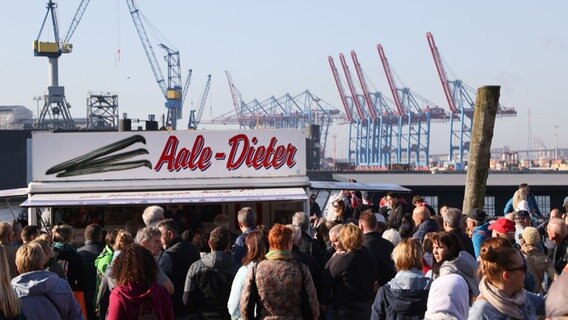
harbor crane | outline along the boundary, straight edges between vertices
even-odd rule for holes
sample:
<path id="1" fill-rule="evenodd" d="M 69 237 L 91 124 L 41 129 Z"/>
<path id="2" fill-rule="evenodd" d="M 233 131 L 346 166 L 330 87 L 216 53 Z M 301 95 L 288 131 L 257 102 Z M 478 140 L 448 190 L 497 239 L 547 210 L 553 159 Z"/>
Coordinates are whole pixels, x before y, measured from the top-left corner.
<path id="1" fill-rule="evenodd" d="M 189 118 L 188 129 L 192 130 L 196 130 L 199 125 L 201 122 L 201 120 L 206 102 L 210 88 L 211 82 L 211 76 L 209 73 L 205 88 L 199 104 L 197 110 L 192 110 L 191 109 Z"/>
<path id="2" fill-rule="evenodd" d="M 34 56 L 47 57 L 49 62 L 49 79 L 48 94 L 44 96 L 44 104 L 38 117 L 37 127 L 43 129 L 62 130 L 74 128 L 74 123 L 70 111 L 71 106 L 66 99 L 64 87 L 59 85 L 59 57 L 63 54 L 71 53 L 73 48 L 70 40 L 83 16 L 90 0 L 82 0 L 76 12 L 65 37 L 61 40 L 60 36 L 57 16 L 56 11 L 57 5 L 54 1 L 49 0 L 47 4 L 47 10 L 42 23 L 37 37 L 33 44 Z M 49 17 L 51 21 L 53 32 L 54 41 L 43 41 L 40 39 Z"/>
<path id="3" fill-rule="evenodd" d="M 168 66 L 167 83 L 164 77 L 152 45 L 144 27 L 139 9 L 133 0 L 126 0 L 132 18 L 141 42 L 152 70 L 155 79 L 163 95 L 166 99 L 165 106 L 167 110 L 166 123 L 165 125 L 173 130 L 177 129 L 177 120 L 182 118 L 183 102 L 189 86 L 190 76 L 186 78 L 185 84 L 182 88 L 182 81 L 180 57 L 180 52 L 164 44 L 159 44 L 160 47 L 165 50 L 166 54 L 164 58 Z"/>

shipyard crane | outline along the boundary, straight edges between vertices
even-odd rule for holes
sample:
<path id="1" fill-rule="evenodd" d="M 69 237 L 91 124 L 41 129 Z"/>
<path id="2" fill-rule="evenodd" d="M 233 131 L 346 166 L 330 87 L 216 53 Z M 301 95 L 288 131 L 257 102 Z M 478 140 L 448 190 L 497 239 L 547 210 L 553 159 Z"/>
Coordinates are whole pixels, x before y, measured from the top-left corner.
<path id="1" fill-rule="evenodd" d="M 333 58 L 330 56 L 328 56 L 328 61 L 330 65 L 338 91 L 339 92 L 341 101 L 344 107 L 345 112 L 347 120 L 350 124 L 354 122 L 353 113 L 348 101 L 346 94 L 340 79 L 339 74 L 334 62 Z"/>
<path id="2" fill-rule="evenodd" d="M 174 130 L 177 128 L 177 120 L 182 118 L 183 103 L 189 85 L 190 75 L 186 79 L 186 83 L 182 86 L 182 81 L 180 57 L 179 51 L 171 48 L 162 43 L 158 45 L 167 52 L 164 58 L 168 66 L 168 77 L 167 82 L 165 80 L 152 45 L 144 27 L 139 9 L 133 0 L 126 0 L 130 13 L 153 73 L 155 79 L 163 95 L 166 99 L 165 106 L 167 108 L 166 125 Z"/>
<path id="3" fill-rule="evenodd" d="M 49 62 L 49 79 L 48 94 L 44 96 L 44 104 L 38 117 L 37 127 L 45 129 L 71 129 L 75 126 L 69 110 L 71 106 L 67 101 L 65 97 L 64 87 L 59 85 L 59 78 L 58 65 L 59 57 L 64 53 L 66 54 L 72 52 L 73 45 L 69 42 L 84 14 L 90 0 L 82 0 L 75 14 L 67 33 L 63 40 L 60 39 L 58 21 L 56 11 L 57 5 L 54 1 L 49 0 L 47 4 L 47 10 L 42 23 L 37 37 L 33 44 L 34 56 L 47 57 Z M 40 41 L 41 37 L 49 17 L 52 25 L 54 41 Z"/>
<path id="4" fill-rule="evenodd" d="M 188 125 L 188 129 L 193 129 L 193 130 L 197 129 L 198 125 L 200 124 L 206 102 L 210 88 L 211 80 L 211 75 L 208 75 L 208 78 L 206 83 L 205 88 L 196 112 L 196 110 L 191 110 L 190 113 L 189 121 Z"/>

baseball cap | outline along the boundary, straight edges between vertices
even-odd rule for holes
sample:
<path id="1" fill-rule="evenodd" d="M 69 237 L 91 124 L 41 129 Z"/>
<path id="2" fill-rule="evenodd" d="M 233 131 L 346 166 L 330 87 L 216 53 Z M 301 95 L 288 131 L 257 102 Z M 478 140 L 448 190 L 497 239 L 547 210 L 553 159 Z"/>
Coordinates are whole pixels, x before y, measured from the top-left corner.
<path id="1" fill-rule="evenodd" d="M 515 229 L 515 224 L 511 220 L 502 217 L 502 218 L 497 219 L 494 223 L 490 224 L 488 230 L 493 230 L 499 233 L 505 234 L 511 232 L 515 232 L 516 228 Z"/>
<path id="2" fill-rule="evenodd" d="M 484 222 L 486 218 L 486 214 L 483 210 L 478 208 L 475 208 L 471 210 L 470 211 L 467 216 L 467 217 L 477 221 L 480 222 Z"/>
<path id="3" fill-rule="evenodd" d="M 550 287 L 545 300 L 545 313 L 547 318 L 560 317 L 568 315 L 568 274 L 563 274 L 553 281 Z"/>

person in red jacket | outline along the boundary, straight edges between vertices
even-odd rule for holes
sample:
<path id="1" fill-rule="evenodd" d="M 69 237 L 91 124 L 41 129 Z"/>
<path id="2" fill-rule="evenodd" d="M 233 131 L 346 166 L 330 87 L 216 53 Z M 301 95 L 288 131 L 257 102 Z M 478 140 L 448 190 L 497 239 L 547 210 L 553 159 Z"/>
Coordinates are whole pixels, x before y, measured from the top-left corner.
<path id="1" fill-rule="evenodd" d="M 173 306 L 170 296 L 165 288 L 161 285 L 157 283 L 158 268 L 155 259 L 149 251 L 139 245 L 135 244 L 123 250 L 113 263 L 113 272 L 117 285 L 111 293 L 109 301 L 109 307 L 106 320 L 123 319 L 136 319 L 150 317 L 148 318 L 165 320 L 174 319 Z"/>

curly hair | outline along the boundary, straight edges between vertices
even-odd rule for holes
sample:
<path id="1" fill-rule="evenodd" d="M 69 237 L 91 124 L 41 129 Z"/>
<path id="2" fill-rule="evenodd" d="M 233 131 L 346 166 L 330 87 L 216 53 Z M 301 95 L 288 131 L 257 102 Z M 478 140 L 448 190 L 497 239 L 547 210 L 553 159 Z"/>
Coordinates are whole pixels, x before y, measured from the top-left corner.
<path id="1" fill-rule="evenodd" d="M 113 271 L 118 285 L 124 285 L 136 283 L 142 285 L 144 289 L 148 289 L 157 280 L 158 268 L 157 263 L 152 255 L 148 250 L 137 244 L 133 244 L 122 251 L 113 264 Z"/>

